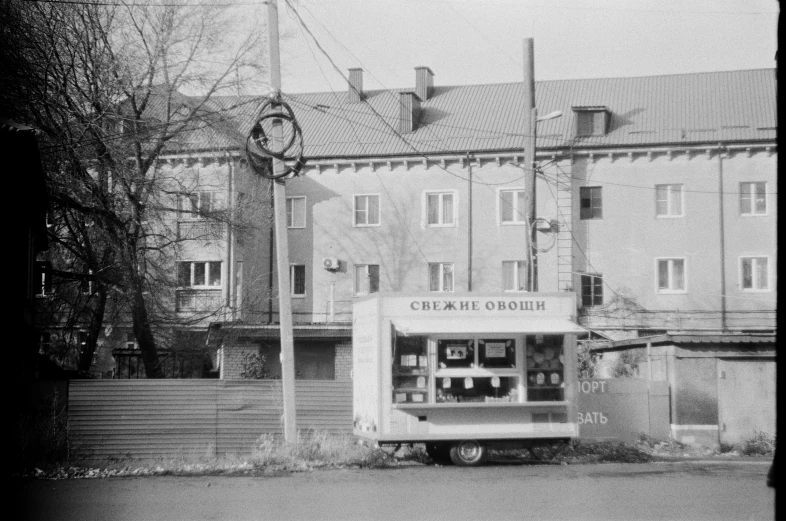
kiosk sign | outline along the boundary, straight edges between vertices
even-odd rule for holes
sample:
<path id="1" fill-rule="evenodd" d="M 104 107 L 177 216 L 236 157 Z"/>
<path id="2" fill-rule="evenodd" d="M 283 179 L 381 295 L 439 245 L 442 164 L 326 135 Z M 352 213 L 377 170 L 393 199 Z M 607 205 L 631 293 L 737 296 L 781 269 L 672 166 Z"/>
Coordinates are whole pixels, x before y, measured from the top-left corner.
<path id="1" fill-rule="evenodd" d="M 575 298 L 566 298 L 567 294 L 547 293 L 540 293 L 529 296 L 520 294 L 513 296 L 501 295 L 475 296 L 443 295 L 439 296 L 426 294 L 403 297 L 394 296 L 386 299 L 386 316 L 425 317 L 447 318 L 453 316 L 476 316 L 515 317 L 535 314 L 552 317 L 571 317 L 575 315 Z"/>
<path id="2" fill-rule="evenodd" d="M 454 300 L 432 299 L 424 299 L 410 301 L 410 310 L 415 311 L 429 312 L 470 311 L 547 311 L 546 300 L 526 300 L 522 299 L 512 300 Z"/>

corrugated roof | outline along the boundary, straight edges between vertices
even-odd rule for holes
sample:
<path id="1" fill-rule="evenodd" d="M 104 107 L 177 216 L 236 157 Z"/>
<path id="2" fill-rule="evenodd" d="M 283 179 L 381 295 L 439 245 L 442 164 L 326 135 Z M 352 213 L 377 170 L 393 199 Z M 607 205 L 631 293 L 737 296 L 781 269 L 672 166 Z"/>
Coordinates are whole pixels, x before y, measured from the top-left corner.
<path id="1" fill-rule="evenodd" d="M 661 344 L 673 344 L 677 345 L 690 344 L 770 344 L 775 343 L 776 338 L 775 334 L 742 334 L 738 333 L 718 334 L 666 334 L 615 341 L 609 343 L 609 344 L 592 348 L 593 351 L 612 351 L 627 348 L 644 346 L 649 343 L 654 345 Z"/>
<path id="2" fill-rule="evenodd" d="M 538 148 L 644 146 L 671 144 L 691 145 L 724 142 L 773 141 L 777 134 L 775 69 L 750 70 L 639 77 L 536 81 L 536 103 L 541 115 L 561 109 L 562 118 L 543 121 L 538 124 Z M 346 158 L 523 150 L 527 135 L 524 118 L 523 83 L 498 84 L 457 86 L 435 86 L 432 97 L 421 103 L 422 115 L 416 131 L 400 135 L 396 132 L 399 114 L 399 90 L 377 90 L 365 92 L 365 102 L 348 104 L 346 92 L 293 94 L 284 97 L 293 109 L 303 130 L 306 158 Z M 253 124 L 262 99 L 251 97 L 218 97 L 211 103 L 216 112 L 213 117 L 220 125 L 211 125 L 177 144 L 185 150 L 201 150 L 219 147 L 237 147 Z M 612 111 L 607 135 L 574 138 L 575 118 L 572 107 L 602 107 Z"/>

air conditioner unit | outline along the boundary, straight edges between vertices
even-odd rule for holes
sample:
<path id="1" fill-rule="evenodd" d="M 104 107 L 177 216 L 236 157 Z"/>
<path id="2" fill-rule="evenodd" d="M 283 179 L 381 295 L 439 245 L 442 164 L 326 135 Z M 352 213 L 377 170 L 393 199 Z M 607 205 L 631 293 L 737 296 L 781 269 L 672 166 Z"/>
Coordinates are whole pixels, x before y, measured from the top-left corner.
<path id="1" fill-rule="evenodd" d="M 340 267 L 340 263 L 339 259 L 330 257 L 332 258 L 323 258 L 323 266 L 326 270 L 333 271 L 337 271 Z"/>

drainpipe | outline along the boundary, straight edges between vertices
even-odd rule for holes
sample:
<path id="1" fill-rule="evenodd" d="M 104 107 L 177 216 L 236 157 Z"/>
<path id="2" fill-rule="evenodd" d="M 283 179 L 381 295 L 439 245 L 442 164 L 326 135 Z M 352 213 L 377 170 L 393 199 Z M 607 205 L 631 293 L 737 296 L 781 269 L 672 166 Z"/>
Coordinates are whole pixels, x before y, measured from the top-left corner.
<path id="1" fill-rule="evenodd" d="M 471 159 L 468 151 L 467 153 L 468 175 L 468 268 L 467 291 L 472 292 L 472 272 L 473 268 L 472 264 L 473 256 L 473 245 L 472 232 L 473 228 L 472 187 L 473 182 L 472 177 L 473 173 Z"/>
<path id="2" fill-rule="evenodd" d="M 233 281 L 233 266 L 234 250 L 233 237 L 232 233 L 233 229 L 232 222 L 228 221 L 226 224 L 226 240 L 227 248 L 226 259 L 227 267 L 226 272 L 227 276 L 225 296 L 224 320 L 227 320 L 227 312 L 232 305 Z M 227 208 L 234 208 L 233 191 L 234 193 L 234 171 L 230 154 L 225 149 L 224 154 L 227 160 L 228 172 Z M 232 310 L 232 318 L 234 319 L 236 311 Z"/>
<path id="3" fill-rule="evenodd" d="M 718 171 L 719 215 L 719 235 L 720 252 L 721 314 L 721 331 L 727 330 L 727 310 L 725 252 L 725 237 L 724 214 L 724 200 L 723 177 L 723 157 L 725 153 L 723 145 L 719 141 L 718 146 Z"/>

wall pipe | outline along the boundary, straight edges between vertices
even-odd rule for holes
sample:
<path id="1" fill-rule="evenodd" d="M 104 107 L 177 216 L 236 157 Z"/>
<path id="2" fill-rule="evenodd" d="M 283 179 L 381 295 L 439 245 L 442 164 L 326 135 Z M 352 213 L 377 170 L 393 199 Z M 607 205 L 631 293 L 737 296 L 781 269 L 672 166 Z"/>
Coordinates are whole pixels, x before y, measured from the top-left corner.
<path id="1" fill-rule="evenodd" d="M 471 160 L 469 152 L 467 152 L 468 176 L 468 261 L 467 290 L 468 292 L 472 291 L 472 275 L 473 267 L 472 263 L 473 259 L 473 240 L 472 236 L 473 224 L 473 210 L 472 203 L 473 199 L 472 192 L 472 187 L 473 183 L 472 178 L 473 172 Z"/>
<path id="2" fill-rule="evenodd" d="M 721 301 L 721 331 L 727 330 L 727 306 L 726 283 L 725 246 L 724 204 L 723 167 L 724 146 L 720 141 L 718 144 L 718 166 L 719 220 L 720 269 Z"/>

